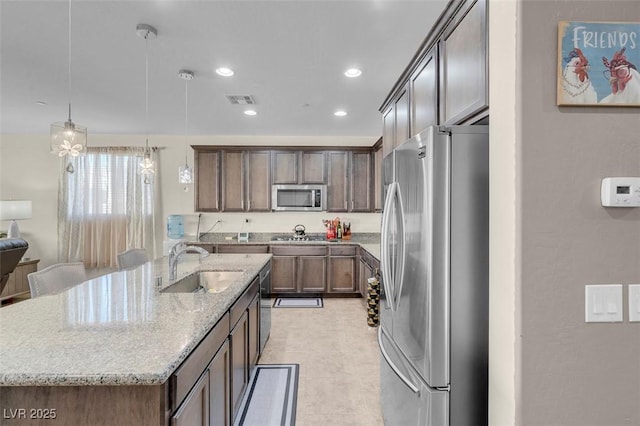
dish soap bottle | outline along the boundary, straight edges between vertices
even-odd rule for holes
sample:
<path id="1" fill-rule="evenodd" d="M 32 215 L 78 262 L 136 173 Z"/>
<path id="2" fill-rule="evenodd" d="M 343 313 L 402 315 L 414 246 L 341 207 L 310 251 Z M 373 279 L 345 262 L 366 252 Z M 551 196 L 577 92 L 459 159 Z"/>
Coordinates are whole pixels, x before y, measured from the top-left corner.
<path id="1" fill-rule="evenodd" d="M 336 234 L 337 232 L 337 239 L 340 240 L 341 240 L 343 236 L 343 232 L 342 227 L 340 222 L 338 222 L 337 227 Z"/>

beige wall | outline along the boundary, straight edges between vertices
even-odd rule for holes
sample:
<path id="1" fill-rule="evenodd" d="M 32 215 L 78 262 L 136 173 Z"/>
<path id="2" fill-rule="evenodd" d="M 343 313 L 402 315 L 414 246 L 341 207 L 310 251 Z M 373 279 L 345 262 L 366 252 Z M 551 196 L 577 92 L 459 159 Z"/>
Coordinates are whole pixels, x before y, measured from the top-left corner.
<path id="1" fill-rule="evenodd" d="M 556 83 L 557 25 L 558 20 L 607 21 L 640 21 L 640 1 L 548 1 L 522 0 L 518 12 L 518 52 L 517 141 L 515 164 L 518 195 L 516 199 L 516 266 L 521 258 L 521 276 L 516 285 L 515 339 L 522 352 L 516 352 L 515 388 L 518 408 L 514 423 L 525 425 L 640 425 L 640 323 L 628 323 L 627 284 L 640 282 L 640 209 L 621 209 L 603 208 L 600 204 L 600 180 L 608 176 L 640 176 L 640 114 L 638 108 L 556 107 Z M 625 315 L 623 323 L 596 324 L 584 322 L 584 285 L 593 283 L 624 284 Z M 594 79 L 601 68 L 592 62 L 591 72 Z"/>
<path id="2" fill-rule="evenodd" d="M 58 159 L 49 153 L 49 135 L 2 135 L 0 142 L 0 199 L 30 199 L 33 203 L 33 219 L 18 222 L 22 235 L 31 244 L 27 256 L 41 259 L 40 268 L 57 262 L 57 215 Z M 223 221 L 212 231 L 217 232 L 237 232 L 241 230 L 252 232 L 276 232 L 289 233 L 296 224 L 304 224 L 308 232 L 324 232 L 321 220 L 340 216 L 343 220 L 350 221 L 354 232 L 379 232 L 379 214 L 302 213 L 211 213 L 202 215 L 201 231 L 207 231 L 219 219 Z M 196 231 L 197 217 L 194 213 L 193 192 L 192 185 L 186 193 L 177 180 L 178 167 L 184 164 L 184 136 L 152 136 L 149 144 L 160 147 L 160 173 L 163 225 L 162 236 L 166 235 L 166 216 L 170 214 L 186 214 L 186 232 L 193 235 Z M 272 146 L 276 145 L 291 146 L 303 145 L 310 146 L 372 146 L 376 139 L 371 137 L 284 137 L 262 136 L 210 136 L 189 138 L 189 143 L 195 145 L 259 145 Z M 140 146 L 144 144 L 143 136 L 117 135 L 90 135 L 89 144 L 95 146 L 125 145 L 130 146 Z M 193 166 L 193 151 L 188 149 L 189 163 Z M 4 231 L 8 226 L 8 222 L 2 221 L 0 226 Z M 249 224 L 244 223 L 245 218 L 249 218 Z"/>

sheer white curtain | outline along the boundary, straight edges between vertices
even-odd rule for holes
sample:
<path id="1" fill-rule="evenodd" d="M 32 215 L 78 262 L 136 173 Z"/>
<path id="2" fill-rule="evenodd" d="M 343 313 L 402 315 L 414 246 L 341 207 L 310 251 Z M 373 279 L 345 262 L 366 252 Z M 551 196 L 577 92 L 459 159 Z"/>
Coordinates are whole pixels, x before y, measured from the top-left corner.
<path id="1" fill-rule="evenodd" d="M 145 248 L 151 257 L 155 258 L 159 250 L 158 226 L 161 226 L 159 179 L 157 172 L 149 184 L 145 184 L 139 171 L 145 148 L 131 147 L 89 147 L 85 155 L 75 158 L 75 173 L 69 173 L 65 170 L 66 162 L 61 162 L 58 203 L 58 257 L 60 262 L 82 261 L 87 268 L 117 267 L 117 254 L 129 248 Z M 152 157 L 158 170 L 158 156 L 153 150 Z"/>

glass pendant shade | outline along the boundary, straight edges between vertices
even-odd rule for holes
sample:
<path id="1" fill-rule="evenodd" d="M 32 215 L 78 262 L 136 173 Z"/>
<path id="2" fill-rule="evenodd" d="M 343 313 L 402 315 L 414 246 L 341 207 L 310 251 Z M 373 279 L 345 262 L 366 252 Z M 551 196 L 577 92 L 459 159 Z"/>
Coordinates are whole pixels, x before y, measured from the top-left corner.
<path id="1" fill-rule="evenodd" d="M 155 165 L 151 157 L 151 152 L 149 147 L 147 145 L 144 155 L 143 159 L 140 163 L 140 174 L 146 177 L 155 174 Z M 145 181 L 146 184 L 146 178 Z"/>
<path id="2" fill-rule="evenodd" d="M 51 153 L 63 157 L 67 156 L 74 157 L 86 153 L 87 139 L 87 128 L 82 126 L 75 125 L 69 117 L 69 121 L 61 122 L 52 123 L 50 127 L 51 141 Z"/>
<path id="3" fill-rule="evenodd" d="M 189 184 L 193 183 L 193 171 L 191 167 L 185 162 L 185 165 L 179 167 L 179 183 L 184 184 Z"/>

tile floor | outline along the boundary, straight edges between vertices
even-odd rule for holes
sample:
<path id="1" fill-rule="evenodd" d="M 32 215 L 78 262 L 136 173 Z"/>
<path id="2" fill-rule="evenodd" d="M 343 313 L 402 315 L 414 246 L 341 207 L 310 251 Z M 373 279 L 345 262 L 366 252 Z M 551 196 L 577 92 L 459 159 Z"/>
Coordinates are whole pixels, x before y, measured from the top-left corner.
<path id="1" fill-rule="evenodd" d="M 324 308 L 272 308 L 272 324 L 270 338 L 260 359 L 259 364 L 300 363 L 296 426 L 370 426 L 383 425 L 379 401 L 380 394 L 379 379 L 380 358 L 377 346 L 377 329 L 367 327 L 365 306 L 362 299 L 330 299 L 324 298 Z"/>

